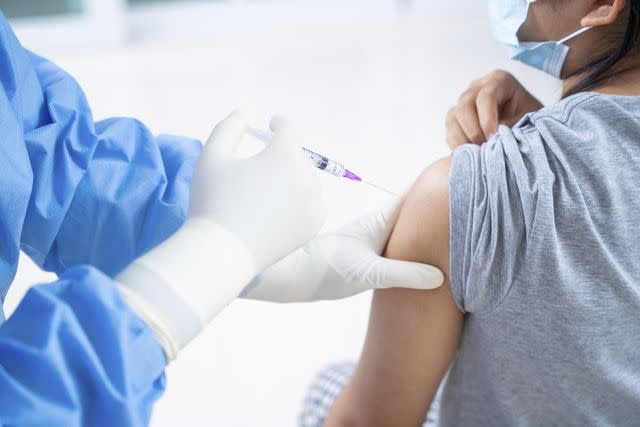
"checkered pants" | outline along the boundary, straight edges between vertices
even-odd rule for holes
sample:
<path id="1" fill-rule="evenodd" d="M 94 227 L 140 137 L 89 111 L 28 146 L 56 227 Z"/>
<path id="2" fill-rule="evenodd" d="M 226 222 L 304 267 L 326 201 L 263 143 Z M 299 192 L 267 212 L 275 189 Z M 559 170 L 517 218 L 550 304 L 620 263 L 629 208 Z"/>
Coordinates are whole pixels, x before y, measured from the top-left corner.
<path id="1" fill-rule="evenodd" d="M 319 373 L 314 379 L 304 399 L 301 412 L 299 418 L 299 427 L 322 427 L 326 417 L 335 400 L 344 388 L 351 377 L 355 369 L 355 364 L 351 362 L 344 362 L 332 365 Z M 423 427 L 437 427 L 436 415 L 438 412 L 439 400 L 438 396 L 433 403 Z"/>

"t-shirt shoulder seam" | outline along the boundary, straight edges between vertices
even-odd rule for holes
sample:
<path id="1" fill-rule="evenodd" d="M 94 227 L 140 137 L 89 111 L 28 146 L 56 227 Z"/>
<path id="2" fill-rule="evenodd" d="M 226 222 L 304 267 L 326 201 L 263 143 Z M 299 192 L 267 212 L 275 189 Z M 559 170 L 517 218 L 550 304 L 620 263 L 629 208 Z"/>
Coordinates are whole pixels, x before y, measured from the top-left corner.
<path id="1" fill-rule="evenodd" d="M 576 109 L 583 104 L 599 96 L 599 93 L 586 93 L 584 94 L 576 95 L 575 97 L 567 101 L 563 107 L 563 109 L 559 117 L 545 109 L 539 111 L 534 113 L 530 116 L 530 120 L 533 125 L 535 125 L 537 121 L 544 118 L 555 117 L 562 123 L 567 123 Z"/>

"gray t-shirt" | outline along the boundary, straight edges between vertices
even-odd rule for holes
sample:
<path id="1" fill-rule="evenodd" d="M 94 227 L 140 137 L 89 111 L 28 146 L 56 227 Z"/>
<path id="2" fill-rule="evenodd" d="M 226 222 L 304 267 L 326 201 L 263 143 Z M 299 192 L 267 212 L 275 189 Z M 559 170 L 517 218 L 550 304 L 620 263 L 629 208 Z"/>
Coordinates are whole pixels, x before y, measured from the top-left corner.
<path id="1" fill-rule="evenodd" d="M 451 287 L 454 298 L 466 315 L 463 339 L 443 390 L 439 418 L 443 426 L 607 426 L 640 425 L 640 98 L 581 93 L 525 117 L 512 129 L 504 127 L 483 147 L 467 145 L 455 151 L 450 180 L 451 237 Z"/>

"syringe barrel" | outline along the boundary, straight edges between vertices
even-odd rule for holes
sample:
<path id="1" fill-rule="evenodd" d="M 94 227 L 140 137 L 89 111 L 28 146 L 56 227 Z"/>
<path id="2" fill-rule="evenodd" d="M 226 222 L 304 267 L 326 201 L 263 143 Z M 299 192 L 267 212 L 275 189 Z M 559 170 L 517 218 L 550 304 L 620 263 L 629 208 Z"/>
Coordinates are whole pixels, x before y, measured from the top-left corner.
<path id="1" fill-rule="evenodd" d="M 315 167 L 326 172 L 338 177 L 343 177 L 345 173 L 345 167 L 341 164 L 334 161 L 326 157 L 307 149 L 303 147 L 302 149 L 305 153 L 313 162 Z"/>
<path id="2" fill-rule="evenodd" d="M 347 173 L 346 169 L 343 165 L 328 158 L 322 155 L 312 151 L 306 148 L 302 147 L 303 152 L 312 160 L 314 166 L 319 169 L 338 177 L 345 177 Z M 266 142 L 270 141 L 272 138 L 272 134 L 251 128 L 249 128 L 248 133 Z"/>

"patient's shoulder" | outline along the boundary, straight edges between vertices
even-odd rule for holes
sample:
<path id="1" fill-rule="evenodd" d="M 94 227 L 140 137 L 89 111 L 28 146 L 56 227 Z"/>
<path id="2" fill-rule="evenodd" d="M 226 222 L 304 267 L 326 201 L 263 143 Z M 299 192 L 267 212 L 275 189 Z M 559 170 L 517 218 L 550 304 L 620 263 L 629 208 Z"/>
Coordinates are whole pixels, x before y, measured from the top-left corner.
<path id="1" fill-rule="evenodd" d="M 452 156 L 448 156 L 437 161 L 426 168 L 418 178 L 412 190 L 412 197 L 419 199 L 427 199 L 435 198 L 439 200 L 443 198 L 448 200 L 448 180 L 452 162 Z"/>
<path id="2" fill-rule="evenodd" d="M 432 164 L 424 170 L 408 193 L 387 251 L 388 256 L 408 260 L 432 264 L 447 273 L 449 268 L 449 192 L 448 183 L 451 166 L 451 157 L 446 157 Z"/>

